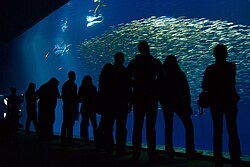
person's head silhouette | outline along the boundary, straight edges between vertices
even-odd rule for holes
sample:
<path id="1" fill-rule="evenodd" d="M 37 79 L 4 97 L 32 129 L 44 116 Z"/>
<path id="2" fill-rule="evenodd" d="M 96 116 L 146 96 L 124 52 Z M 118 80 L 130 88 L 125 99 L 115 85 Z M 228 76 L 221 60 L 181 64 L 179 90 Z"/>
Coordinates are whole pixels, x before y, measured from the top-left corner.
<path id="1" fill-rule="evenodd" d="M 53 77 L 47 82 L 53 87 L 58 87 L 59 85 L 59 80 L 54 77 Z"/>
<path id="2" fill-rule="evenodd" d="M 177 59 L 175 55 L 168 55 L 165 59 L 163 65 L 165 70 L 177 71 L 180 70 L 180 69 Z"/>
<path id="3" fill-rule="evenodd" d="M 214 51 L 214 56 L 216 60 L 216 63 L 222 63 L 226 61 L 227 55 L 227 48 L 226 46 L 222 44 L 219 44 L 215 46 Z"/>
<path id="4" fill-rule="evenodd" d="M 29 90 L 34 91 L 35 91 L 36 86 L 35 83 L 31 82 L 30 81 L 28 88 Z"/>
<path id="5" fill-rule="evenodd" d="M 138 47 L 137 45 L 138 50 L 142 55 L 146 55 L 150 54 L 150 49 L 147 41 L 141 41 L 140 43 L 139 41 Z"/>
<path id="6" fill-rule="evenodd" d="M 118 65 L 119 66 L 124 64 L 124 54 L 121 52 L 117 52 L 114 56 L 115 65 Z"/>
<path id="7" fill-rule="evenodd" d="M 82 80 L 82 85 L 89 86 L 93 84 L 92 81 L 92 77 L 89 75 L 85 75 L 83 79 Z"/>
<path id="8" fill-rule="evenodd" d="M 76 77 L 76 75 L 74 71 L 69 71 L 68 74 L 68 78 L 73 81 L 75 81 Z"/>

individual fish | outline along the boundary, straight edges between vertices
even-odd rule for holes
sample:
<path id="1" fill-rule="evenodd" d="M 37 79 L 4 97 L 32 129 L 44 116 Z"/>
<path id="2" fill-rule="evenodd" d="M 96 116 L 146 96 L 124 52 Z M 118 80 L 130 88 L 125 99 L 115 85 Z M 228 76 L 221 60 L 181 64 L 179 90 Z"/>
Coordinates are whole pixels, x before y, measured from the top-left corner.
<path id="1" fill-rule="evenodd" d="M 47 51 L 45 54 L 45 59 L 47 59 L 49 57 L 50 53 L 50 51 Z"/>
<path id="2" fill-rule="evenodd" d="M 97 15 L 99 16 L 86 16 L 87 23 L 88 22 L 92 22 L 99 19 L 102 19 L 102 15 Z"/>
<path id="3" fill-rule="evenodd" d="M 61 43 L 60 45 L 58 44 L 56 44 L 53 50 L 56 55 L 59 56 L 63 56 L 65 53 L 69 54 L 69 52 L 70 48 L 68 48 L 72 45 L 70 44 Z"/>
<path id="4" fill-rule="evenodd" d="M 61 31 L 64 32 L 68 29 L 68 21 L 66 20 L 62 20 L 63 23 L 61 25 Z"/>
<path id="5" fill-rule="evenodd" d="M 85 26 L 90 27 L 94 25 L 99 24 L 103 22 L 103 19 L 101 20 L 98 21 L 98 20 L 90 22 Z"/>
<path id="6" fill-rule="evenodd" d="M 58 70 L 60 71 L 64 69 L 63 67 L 59 67 Z"/>

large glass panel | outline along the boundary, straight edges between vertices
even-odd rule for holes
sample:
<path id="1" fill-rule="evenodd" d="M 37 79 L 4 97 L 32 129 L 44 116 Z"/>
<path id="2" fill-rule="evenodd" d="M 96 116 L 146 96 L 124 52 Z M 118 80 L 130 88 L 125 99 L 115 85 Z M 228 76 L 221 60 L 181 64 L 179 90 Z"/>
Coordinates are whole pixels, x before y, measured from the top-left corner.
<path id="1" fill-rule="evenodd" d="M 235 61 L 237 65 L 237 90 L 241 97 L 239 104 L 238 125 L 243 154 L 250 155 L 250 123 L 249 119 L 250 97 L 250 77 L 249 73 L 250 67 L 250 0 L 244 0 L 132 0 L 104 0 L 100 3 L 93 0 L 72 0 L 11 42 L 6 48 L 13 55 L 8 58 L 3 58 L 5 63 L 2 74 L 4 87 L 0 93 L 8 95 L 10 86 L 16 86 L 19 94 L 25 92 L 30 81 L 36 82 L 37 87 L 48 81 L 49 77 L 56 76 L 60 81 L 60 92 L 62 84 L 67 80 L 67 74 L 70 69 L 76 71 L 77 77 L 76 83 L 80 85 L 83 76 L 87 74 L 93 76 L 94 84 L 98 87 L 98 79 L 102 66 L 108 62 L 113 63 L 113 55 L 118 51 L 125 53 L 126 64 L 138 54 L 137 43 L 141 40 L 148 40 L 152 55 L 163 61 L 168 54 L 176 55 L 180 66 L 186 74 L 190 85 L 192 97 L 192 105 L 194 113 L 192 117 L 195 130 L 195 144 L 197 149 L 212 150 L 212 122 L 209 110 L 205 111 L 204 115 L 198 116 L 197 99 L 201 89 L 201 81 L 206 66 L 214 61 L 212 49 L 218 42 L 227 45 L 229 49 L 229 61 Z M 174 125 L 174 147 L 185 147 L 185 131 L 179 119 L 175 116 Z M 157 132 L 157 145 L 164 145 L 164 123 L 160 105 L 156 128 Z M 60 134 L 62 119 L 62 102 L 58 100 L 54 132 Z M 132 140 L 133 115 L 130 112 L 127 124 L 128 132 L 128 143 Z M 228 152 L 228 135 L 224 127 L 224 151 Z M 79 138 L 79 122 L 75 122 L 74 135 Z M 24 115 L 21 122 L 25 123 L 25 106 L 23 103 Z M 143 142 L 146 143 L 144 134 Z"/>

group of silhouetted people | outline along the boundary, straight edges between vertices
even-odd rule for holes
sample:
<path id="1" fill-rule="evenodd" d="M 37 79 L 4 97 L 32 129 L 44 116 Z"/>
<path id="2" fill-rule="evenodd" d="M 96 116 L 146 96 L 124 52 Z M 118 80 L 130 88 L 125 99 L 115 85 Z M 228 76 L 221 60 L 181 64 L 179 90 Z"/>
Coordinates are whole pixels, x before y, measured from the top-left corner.
<path id="1" fill-rule="evenodd" d="M 68 72 L 68 80 L 62 85 L 62 95 L 60 95 L 58 88 L 59 82 L 56 78 L 52 78 L 35 92 L 35 83 L 30 83 L 27 91 L 25 94 L 26 100 L 27 120 L 25 130 L 29 133 L 30 122 L 32 121 L 40 140 L 47 140 L 53 138 L 53 125 L 55 121 L 55 110 L 58 98 L 62 98 L 63 102 L 63 119 L 61 131 L 61 140 L 62 144 L 71 143 L 73 135 L 73 127 L 75 122 L 78 118 L 78 114 L 79 103 L 81 103 L 80 112 L 82 118 L 80 126 L 80 136 L 85 144 L 89 144 L 89 131 L 88 133 L 89 119 L 93 128 L 94 141 L 97 149 L 103 149 L 111 153 L 115 150 L 117 155 L 123 155 L 131 153 L 125 149 L 127 137 L 127 117 L 129 112 L 133 111 L 132 156 L 133 160 L 138 160 L 141 152 L 143 124 L 146 120 L 146 137 L 149 160 L 158 160 L 164 158 L 156 152 L 156 131 L 155 127 L 157 119 L 158 109 L 158 103 L 160 102 L 165 122 L 165 152 L 168 158 L 173 158 L 175 154 L 173 143 L 173 124 L 174 112 L 179 117 L 185 128 L 186 154 L 188 158 L 201 155 L 203 153 L 195 150 L 194 133 L 194 129 L 191 117 L 192 112 L 191 103 L 190 88 L 185 74 L 181 69 L 175 56 L 173 55 L 168 55 L 163 64 L 157 59 L 150 54 L 150 48 L 146 40 L 138 43 L 138 50 L 140 54 L 136 55 L 129 63 L 127 67 L 124 66 L 124 54 L 118 51 L 114 56 L 114 63 L 108 63 L 103 66 L 99 79 L 99 89 L 93 84 L 91 75 L 84 75 L 79 90 L 75 82 L 76 76 L 74 71 Z M 206 68 L 201 88 L 209 94 L 210 107 L 213 123 L 213 138 L 215 165 L 217 167 L 223 166 L 222 144 L 223 124 L 223 115 L 225 115 L 229 137 L 229 150 L 233 167 L 239 167 L 241 153 L 236 121 L 237 117 L 237 103 L 240 98 L 236 91 L 235 86 L 236 67 L 235 63 L 226 61 L 227 53 L 227 46 L 220 44 L 214 48 L 215 63 Z M 114 141 L 113 130 L 116 122 L 116 135 Z M 97 121 L 96 113 L 101 115 L 99 124 Z M 38 122 L 37 119 L 36 102 L 38 99 Z M 15 115 L 11 121 L 16 121 L 18 115 Z"/>
<path id="2" fill-rule="evenodd" d="M 9 96 L 5 97 L 5 99 L 7 103 L 7 110 L 5 118 L 6 121 L 4 121 L 7 129 L 9 130 L 9 134 L 10 134 L 17 131 L 18 129 L 22 127 L 22 124 L 19 123 L 19 120 L 22 116 L 21 107 L 21 103 L 23 103 L 23 94 L 19 96 L 16 93 L 16 88 L 12 87 L 10 88 L 11 94 Z"/>

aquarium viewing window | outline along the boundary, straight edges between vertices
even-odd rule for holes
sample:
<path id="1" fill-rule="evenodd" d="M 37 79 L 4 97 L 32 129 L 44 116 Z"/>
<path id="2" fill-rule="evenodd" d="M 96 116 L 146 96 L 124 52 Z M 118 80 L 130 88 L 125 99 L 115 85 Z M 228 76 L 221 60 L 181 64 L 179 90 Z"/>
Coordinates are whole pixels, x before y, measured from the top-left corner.
<path id="1" fill-rule="evenodd" d="M 202 76 L 206 67 L 213 62 L 213 47 L 217 44 L 221 43 L 228 46 L 228 60 L 236 62 L 237 68 L 237 90 L 240 95 L 241 99 L 238 105 L 238 126 L 243 155 L 250 155 L 250 115 L 249 111 L 250 105 L 250 77 L 249 73 L 250 65 L 250 4 L 249 0 L 192 0 L 188 1 L 182 0 L 139 0 L 135 1 L 127 0 L 101 0 L 72 0 L 51 14 L 17 38 L 11 42 L 14 47 L 12 54 L 16 56 L 15 60 L 8 60 L 9 70 L 9 79 L 5 84 L 6 90 L 4 94 L 8 94 L 8 89 L 11 85 L 16 86 L 18 93 L 25 92 L 30 81 L 36 83 L 37 88 L 54 76 L 60 81 L 59 90 L 67 78 L 67 72 L 73 69 L 76 73 L 76 82 L 79 86 L 84 75 L 92 75 L 94 84 L 98 87 L 98 79 L 102 66 L 108 62 L 113 63 L 113 55 L 119 51 L 124 52 L 126 65 L 137 53 L 137 43 L 142 40 L 148 41 L 153 56 L 163 62 L 166 56 L 170 54 L 176 55 L 180 66 L 187 76 L 191 91 L 193 113 L 192 117 L 195 133 L 195 145 L 197 149 L 213 151 L 212 140 L 212 121 L 209 110 L 205 110 L 202 116 L 198 115 L 197 99 L 201 89 Z M 175 116 L 174 125 L 174 147 L 185 148 L 185 130 L 179 119 Z M 164 123 L 160 105 L 156 126 L 157 134 L 157 145 L 164 145 Z M 62 119 L 62 101 L 58 100 L 56 111 L 56 120 L 54 126 L 55 133 L 60 134 Z M 132 143 L 133 114 L 130 112 L 127 124 L 128 132 L 127 142 Z M 228 135 L 224 127 L 224 141 L 223 150 L 228 153 Z M 80 125 L 79 120 L 74 127 L 74 137 L 80 137 L 79 129 Z M 25 123 L 25 114 L 21 121 Z M 143 143 L 146 143 L 144 131 Z"/>

